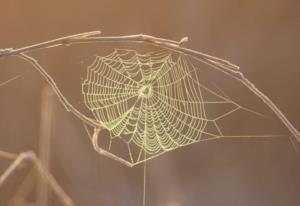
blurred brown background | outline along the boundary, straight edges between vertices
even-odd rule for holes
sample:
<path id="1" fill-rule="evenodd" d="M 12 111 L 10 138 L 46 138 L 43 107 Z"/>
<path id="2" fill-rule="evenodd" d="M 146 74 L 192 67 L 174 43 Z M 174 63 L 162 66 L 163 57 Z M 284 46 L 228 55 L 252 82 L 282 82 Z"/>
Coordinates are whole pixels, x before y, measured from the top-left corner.
<path id="1" fill-rule="evenodd" d="M 188 47 L 227 59 L 240 66 L 244 74 L 259 88 L 274 101 L 296 127 L 300 130 L 300 82 L 299 43 L 300 29 L 300 2 L 295 0 L 240 1 L 236 0 L 138 1 L 120 1 L 108 0 L 72 1 L 2 0 L 0 6 L 0 48 L 20 47 L 66 35 L 95 30 L 101 30 L 104 35 L 121 35 L 143 33 L 176 40 L 184 36 L 189 36 Z M 295 151 L 289 139 L 291 136 L 274 116 L 272 121 L 267 123 L 274 130 L 274 134 L 284 134 L 284 138 L 258 139 L 239 139 L 215 141 L 196 144 L 162 156 L 149 162 L 147 180 L 147 205 L 161 206 L 236 205 L 248 206 L 253 205 L 265 206 L 300 205 L 300 153 Z M 50 152 L 49 161 L 51 171 L 65 190 L 78 206 L 115 205 L 142 205 L 142 166 L 129 168 L 95 153 L 81 124 L 72 114 L 67 113 L 57 99 L 49 97 L 52 105 L 51 143 L 48 148 Z M 28 150 L 41 151 L 40 138 L 43 127 L 42 96 L 46 83 L 30 65 L 15 57 L 11 57 L 0 60 L 0 82 L 22 73 L 21 78 L 0 88 L 0 150 L 17 153 Z M 115 46 L 106 44 L 98 44 L 89 47 L 77 46 L 70 48 L 57 48 L 32 53 L 54 77 L 68 99 L 78 108 L 85 112 L 80 91 L 81 78 L 85 75 L 86 69 L 95 54 L 108 52 Z M 0 190 L 0 205 L 8 205 L 29 171 L 26 167 L 19 170 Z M 231 96 L 239 96 L 247 102 L 249 98 L 242 88 L 237 87 L 229 81 L 224 81 Z M 229 131 L 238 127 L 246 130 L 250 126 L 240 119 L 237 124 L 233 124 Z M 0 159 L 0 173 L 6 169 L 12 160 Z M 254 102 L 255 108 L 262 112 L 268 111 L 260 101 Z M 61 205 L 54 195 L 50 194 L 49 205 Z M 34 190 L 27 201 L 34 202 L 36 196 Z"/>

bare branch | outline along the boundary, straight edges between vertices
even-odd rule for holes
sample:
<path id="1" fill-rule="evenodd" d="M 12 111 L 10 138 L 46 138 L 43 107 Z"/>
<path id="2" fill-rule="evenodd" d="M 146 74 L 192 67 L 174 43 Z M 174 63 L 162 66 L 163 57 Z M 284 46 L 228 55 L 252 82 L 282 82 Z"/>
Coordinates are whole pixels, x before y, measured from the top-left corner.
<path id="1" fill-rule="evenodd" d="M 132 163 L 125 160 L 124 159 L 117 156 L 109 152 L 104 149 L 101 148 L 98 144 L 99 132 L 100 134 L 101 129 L 97 128 L 94 128 L 94 130 L 93 135 L 91 135 L 88 129 L 84 123 L 85 130 L 86 128 L 87 133 L 89 136 L 95 150 L 97 152 L 102 155 L 114 160 L 123 164 L 129 167 L 133 167 L 135 164 Z"/>
<path id="2" fill-rule="evenodd" d="M 43 176 L 55 193 L 61 200 L 64 204 L 65 205 L 69 206 L 73 206 L 74 204 L 72 200 L 64 191 L 59 185 L 55 179 L 49 172 L 47 169 L 45 169 L 39 160 L 36 156 L 34 152 L 30 151 L 26 152 L 24 152 L 18 155 L 17 157 L 14 161 L 6 170 L 0 177 L 0 188 L 3 184 L 21 164 L 29 160 L 33 162 L 38 172 Z"/>
<path id="3" fill-rule="evenodd" d="M 21 57 L 32 64 L 43 76 L 55 91 L 56 94 L 67 110 L 72 112 L 80 119 L 90 125 L 99 128 L 102 126 L 93 120 L 85 116 L 73 107 L 66 99 L 59 90 L 51 76 L 40 66 L 36 60 L 22 53 L 33 51 L 39 49 L 44 49 L 57 46 L 84 43 L 109 42 L 130 42 L 145 43 L 161 47 L 188 55 L 217 69 L 231 76 L 239 81 L 258 97 L 268 106 L 299 142 L 300 142 L 300 133 L 270 99 L 259 90 L 248 79 L 244 77 L 243 73 L 240 71 L 238 66 L 233 64 L 226 60 L 183 47 L 182 44 L 188 39 L 184 38 L 179 42 L 143 34 L 123 36 L 109 36 L 105 37 L 99 36 L 94 36 L 100 34 L 100 31 L 94 31 L 63 37 L 49 41 L 17 49 L 8 48 L 0 50 L 0 57 L 16 55 L 20 54 Z"/>
<path id="4" fill-rule="evenodd" d="M 0 57 L 10 56 L 19 54 L 25 52 L 32 51 L 40 49 L 45 49 L 58 46 L 64 45 L 68 45 L 72 43 L 76 40 L 84 39 L 90 36 L 96 35 L 102 33 L 99 31 L 91 31 L 93 32 L 88 32 L 72 35 L 63 37 L 48 41 L 32 45 L 24 47 L 17 49 L 8 48 L 0 50 Z"/>
<path id="5" fill-rule="evenodd" d="M 71 112 L 78 118 L 85 123 L 94 127 L 99 128 L 101 127 L 101 125 L 92 119 L 91 119 L 87 117 L 76 109 L 73 105 L 69 103 L 60 90 L 53 79 L 43 68 L 35 59 L 25 54 L 22 53 L 18 55 L 20 57 L 34 66 L 41 74 L 52 88 L 57 96 L 61 102 L 65 107 L 67 111 Z"/>

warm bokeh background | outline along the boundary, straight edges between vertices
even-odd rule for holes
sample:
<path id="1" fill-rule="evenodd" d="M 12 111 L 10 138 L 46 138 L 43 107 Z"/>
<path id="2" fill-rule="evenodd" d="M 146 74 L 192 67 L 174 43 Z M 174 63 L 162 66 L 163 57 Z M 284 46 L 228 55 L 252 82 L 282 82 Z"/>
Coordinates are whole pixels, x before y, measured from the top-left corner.
<path id="1" fill-rule="evenodd" d="M 251 81 L 274 101 L 296 127 L 300 130 L 300 80 L 299 46 L 300 26 L 300 3 L 296 0 L 241 1 L 237 0 L 138 1 L 93 0 L 87 1 L 73 1 L 2 0 L 0 6 L 0 48 L 20 47 L 66 35 L 95 30 L 101 30 L 104 35 L 118 35 L 144 33 L 176 40 L 187 35 L 190 39 L 188 47 L 227 59 L 241 66 L 241 70 Z M 235 205 L 247 206 L 254 205 L 269 206 L 300 205 L 300 153 L 296 152 L 289 140 L 291 136 L 273 116 L 274 134 L 285 134 L 283 138 L 244 140 L 240 139 L 215 141 L 197 144 L 162 156 L 149 162 L 147 180 L 147 205 L 160 206 Z M 46 102 L 53 105 L 51 131 L 51 144 L 47 147 L 39 147 L 42 124 L 42 105 L 46 103 L 41 100 L 46 83 L 31 66 L 14 56 L 0 60 L 0 83 L 18 74 L 23 74 L 18 80 L 0 88 L 0 150 L 17 153 L 29 150 L 42 151 L 48 148 L 50 152 L 49 162 L 51 171 L 65 190 L 79 206 L 113 205 L 142 205 L 142 167 L 129 168 L 95 153 L 81 124 L 74 116 L 66 112 L 55 98 L 46 98 Z M 98 44 L 91 47 L 75 46 L 71 48 L 58 48 L 32 53 L 54 77 L 60 87 L 73 104 L 85 112 L 80 94 L 80 83 L 85 74 L 85 68 L 91 61 L 94 54 L 108 51 L 114 46 Z M 30 168 L 25 167 L 19 170 L 0 190 L 0 205 L 8 205 Z M 228 82 L 228 89 L 232 95 L 247 99 L 243 88 L 237 87 Z M 238 127 L 247 128 L 252 126 L 245 123 L 241 119 L 228 130 L 233 130 Z M 12 160 L 0 159 L 0 173 L 6 169 Z M 255 107 L 260 111 L 265 111 L 263 104 L 258 101 Z M 52 196 L 50 205 L 60 205 L 59 201 Z M 28 202 L 35 200 L 35 192 L 32 192 Z"/>

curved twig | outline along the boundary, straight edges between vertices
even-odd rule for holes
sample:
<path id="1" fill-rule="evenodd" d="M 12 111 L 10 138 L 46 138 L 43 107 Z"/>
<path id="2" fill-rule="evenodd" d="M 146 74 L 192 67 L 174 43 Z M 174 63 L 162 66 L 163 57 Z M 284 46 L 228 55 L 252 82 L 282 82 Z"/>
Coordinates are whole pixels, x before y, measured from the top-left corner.
<path id="1" fill-rule="evenodd" d="M 182 47 L 182 43 L 186 42 L 188 38 L 184 38 L 179 42 L 143 34 L 123 36 L 109 36 L 105 37 L 99 36 L 94 36 L 100 34 L 100 31 L 91 31 L 93 32 L 88 32 L 64 37 L 48 41 L 17 49 L 9 48 L 0 50 L 0 57 L 5 57 L 15 55 L 19 55 L 24 59 L 32 64 L 42 75 L 54 89 L 56 94 L 64 105 L 66 109 L 76 115 L 79 119 L 92 126 L 99 128 L 102 125 L 87 117 L 73 107 L 66 99 L 59 90 L 51 76 L 41 67 L 35 59 L 22 53 L 40 49 L 44 49 L 57 46 L 84 43 L 109 42 L 129 42 L 146 43 L 189 55 L 194 58 L 200 61 L 210 65 L 219 70 L 231 76 L 239 81 L 264 102 L 268 106 L 299 142 L 300 142 L 300 133 L 279 109 L 268 97 L 255 87 L 255 85 L 248 80 L 239 69 L 239 67 L 231 63 L 226 60 L 202 53 L 188 48 Z"/>
<path id="2" fill-rule="evenodd" d="M 17 55 L 21 57 L 21 58 L 32 64 L 41 74 L 46 80 L 52 88 L 62 104 L 63 104 L 67 111 L 71 112 L 78 118 L 82 121 L 89 125 L 97 128 L 101 128 L 102 126 L 98 123 L 92 119 L 87 117 L 76 109 L 71 103 L 67 101 L 67 100 L 62 93 L 51 76 L 48 74 L 38 62 L 37 60 L 23 53 Z"/>

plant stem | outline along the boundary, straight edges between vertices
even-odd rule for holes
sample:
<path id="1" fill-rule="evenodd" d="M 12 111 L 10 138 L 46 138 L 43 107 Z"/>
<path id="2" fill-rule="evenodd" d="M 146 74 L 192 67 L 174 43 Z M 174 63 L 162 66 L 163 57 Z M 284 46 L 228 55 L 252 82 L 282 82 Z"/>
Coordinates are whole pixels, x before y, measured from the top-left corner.
<path id="1" fill-rule="evenodd" d="M 41 67 L 35 59 L 27 55 L 23 54 L 24 53 L 40 49 L 45 49 L 53 47 L 83 43 L 110 42 L 128 42 L 145 43 L 157 46 L 188 55 L 217 69 L 229 75 L 243 84 L 254 94 L 258 97 L 268 106 L 299 142 L 300 142 L 300 133 L 279 109 L 269 98 L 256 88 L 254 84 L 247 79 L 239 69 L 239 67 L 226 60 L 209 55 L 190 49 L 183 47 L 182 43 L 186 42 L 188 38 L 184 37 L 181 41 L 175 41 L 142 34 L 122 36 L 109 36 L 105 37 L 101 36 L 94 36 L 100 34 L 100 31 L 92 31 L 63 37 L 56 39 L 20 48 L 16 49 L 9 48 L 0 50 L 0 58 L 14 55 L 18 55 L 33 65 L 42 75 L 52 87 L 60 100 L 69 112 L 70 111 L 83 121 L 88 124 L 95 127 L 101 128 L 101 125 L 92 119 L 87 117 L 73 107 L 66 99 L 59 90 L 51 76 Z"/>

